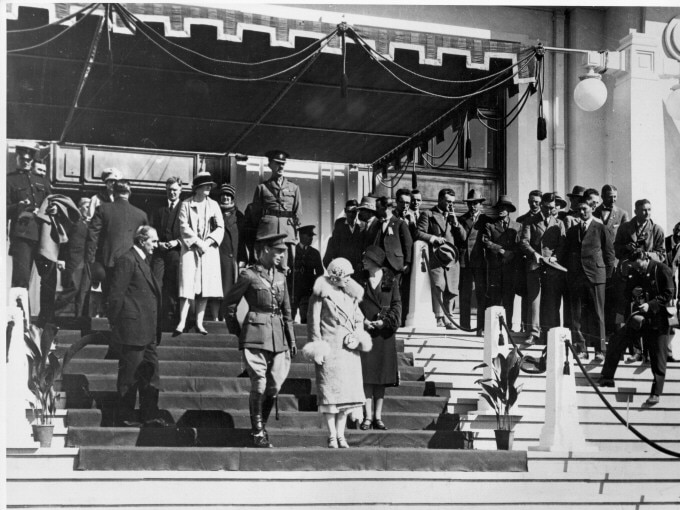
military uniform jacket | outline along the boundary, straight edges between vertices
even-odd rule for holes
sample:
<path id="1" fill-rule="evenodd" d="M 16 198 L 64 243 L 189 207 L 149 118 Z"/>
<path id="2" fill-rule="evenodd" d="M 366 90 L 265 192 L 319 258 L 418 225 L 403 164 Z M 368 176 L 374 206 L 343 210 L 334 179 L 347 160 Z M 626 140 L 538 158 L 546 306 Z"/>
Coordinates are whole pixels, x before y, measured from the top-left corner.
<path id="1" fill-rule="evenodd" d="M 563 258 L 563 253 L 565 242 L 565 228 L 564 223 L 555 216 L 551 215 L 545 221 L 542 214 L 538 214 L 525 221 L 523 225 L 520 237 L 520 249 L 527 256 L 526 261 L 526 270 L 531 271 L 537 270 L 539 266 L 534 257 L 534 253 L 539 253 L 545 257 L 555 256 L 559 260 Z"/>
<path id="2" fill-rule="evenodd" d="M 485 267 L 484 251 L 480 233 L 484 231 L 485 226 L 491 219 L 481 212 L 475 221 L 471 213 L 467 212 L 458 218 L 466 233 L 465 243 L 463 244 L 464 249 L 461 253 L 461 267 L 480 268 Z"/>
<path id="3" fill-rule="evenodd" d="M 109 294 L 108 316 L 112 329 L 112 341 L 117 344 L 143 346 L 160 341 L 161 331 L 158 311 L 160 306 L 161 293 L 158 283 L 152 273 L 149 263 L 133 247 L 117 259 L 115 266 Z"/>
<path id="4" fill-rule="evenodd" d="M 296 302 L 304 297 L 308 297 L 311 295 L 316 279 L 325 273 L 319 251 L 310 246 L 304 247 L 300 244 L 298 244 L 295 260 L 295 286 L 294 291 Z"/>
<path id="5" fill-rule="evenodd" d="M 582 272 L 592 284 L 606 284 L 606 278 L 611 276 L 615 261 L 613 245 L 611 240 L 607 234 L 604 225 L 593 220 L 583 235 L 580 221 L 569 228 L 566 234 L 565 260 L 560 262 L 567 267 L 570 277 Z M 568 277 L 568 281 L 573 280 Z"/>
<path id="6" fill-rule="evenodd" d="M 437 206 L 421 213 L 418 221 L 417 240 L 428 243 L 430 270 L 430 276 L 433 284 L 441 290 L 457 294 L 459 284 L 460 266 L 457 260 L 447 267 L 443 267 L 433 255 L 434 247 L 430 242 L 433 237 L 442 237 L 462 251 L 466 236 L 464 228 L 460 223 L 455 227 L 444 215 Z"/>
<path id="7" fill-rule="evenodd" d="M 298 186 L 284 177 L 280 186 L 275 179 L 270 178 L 256 187 L 252 203 L 252 221 L 257 227 L 257 235 L 280 233 L 287 233 L 286 243 L 295 243 L 297 239 L 296 227 L 299 223 L 299 212 L 301 201 L 300 191 Z"/>
<path id="8" fill-rule="evenodd" d="M 22 238 L 38 242 L 40 230 L 38 223 L 32 211 L 40 207 L 44 200 L 52 191 L 47 177 L 38 175 L 30 171 L 16 171 L 7 175 L 6 183 L 7 187 L 6 192 L 7 220 L 11 221 L 10 232 L 10 239 L 17 238 Z M 26 206 L 18 203 L 27 199 L 31 202 Z"/>
<path id="9" fill-rule="evenodd" d="M 482 241 L 487 251 L 486 259 L 489 268 L 499 268 L 508 269 L 513 268 L 516 263 L 516 252 L 518 249 L 519 237 L 522 226 L 518 223 L 509 219 L 506 227 L 501 217 L 495 221 L 485 224 Z M 512 256 L 504 256 L 499 252 L 502 250 L 512 253 Z"/>
<path id="10" fill-rule="evenodd" d="M 237 281 L 224 298 L 226 309 L 226 321 L 230 333 L 239 335 L 239 349 L 259 349 L 276 353 L 286 351 L 295 340 L 289 298 L 285 276 L 279 270 L 274 270 L 272 279 L 267 270 L 259 263 L 242 270 Z M 236 309 L 242 297 L 246 299 L 249 309 L 241 328 L 236 318 Z"/>
<path id="11" fill-rule="evenodd" d="M 638 226 L 637 219 L 633 219 L 621 225 L 616 235 L 614 246 L 616 257 L 620 260 L 627 260 L 638 245 L 642 245 L 646 251 L 650 253 L 651 258 L 657 261 L 661 262 L 665 261 L 665 239 L 663 229 L 651 220 L 647 220 L 641 227 Z"/>

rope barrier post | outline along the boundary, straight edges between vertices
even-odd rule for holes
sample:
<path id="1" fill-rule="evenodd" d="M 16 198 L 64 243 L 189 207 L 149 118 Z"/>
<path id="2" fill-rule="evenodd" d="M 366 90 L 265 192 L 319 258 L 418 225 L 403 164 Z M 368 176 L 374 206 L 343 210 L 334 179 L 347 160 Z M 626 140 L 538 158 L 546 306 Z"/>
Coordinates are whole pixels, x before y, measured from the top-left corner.
<path id="1" fill-rule="evenodd" d="M 501 306 L 492 306 L 485 309 L 485 323 L 484 340 L 483 361 L 487 365 L 483 370 L 483 375 L 484 379 L 493 378 L 493 373 L 491 367 L 493 363 L 493 359 L 501 352 L 505 357 L 512 348 L 512 344 L 501 327 L 499 317 L 505 318 L 505 309 Z M 480 396 L 477 403 L 477 410 L 476 414 L 486 415 L 495 413 L 486 400 Z M 499 345 L 499 336 L 503 336 L 505 340 L 504 345 Z"/>
<path id="2" fill-rule="evenodd" d="M 559 327 L 550 329 L 548 337 L 546 383 L 545 423 L 542 429 L 538 446 L 531 446 L 529 450 L 542 451 L 561 451 L 582 452 L 597 451 L 597 448 L 587 443 L 579 420 L 576 399 L 575 373 L 564 374 L 563 366 L 566 358 L 563 344 L 571 340 L 571 334 L 569 329 Z"/>
<path id="3" fill-rule="evenodd" d="M 7 449 L 33 451 L 39 447 L 38 443 L 33 440 L 31 426 L 27 418 L 26 413 L 28 402 L 33 400 L 33 396 L 30 392 L 26 383 L 28 376 L 28 363 L 27 359 L 28 349 L 24 340 L 24 313 L 16 304 L 19 299 L 28 313 L 28 294 L 25 288 L 11 288 L 10 293 L 10 305 L 7 310 L 6 317 L 6 331 L 9 322 L 13 322 L 7 359 L 5 379 L 7 391 L 6 398 L 7 419 L 6 428 L 7 432 L 6 441 Z"/>
<path id="4" fill-rule="evenodd" d="M 410 295 L 409 308 L 405 323 L 406 327 L 410 328 L 429 329 L 436 330 L 436 318 L 433 311 L 432 295 L 430 279 L 426 264 L 424 258 L 427 254 L 423 251 L 428 249 L 427 244 L 422 241 L 415 241 L 413 248 L 413 255 L 410 286 Z"/>

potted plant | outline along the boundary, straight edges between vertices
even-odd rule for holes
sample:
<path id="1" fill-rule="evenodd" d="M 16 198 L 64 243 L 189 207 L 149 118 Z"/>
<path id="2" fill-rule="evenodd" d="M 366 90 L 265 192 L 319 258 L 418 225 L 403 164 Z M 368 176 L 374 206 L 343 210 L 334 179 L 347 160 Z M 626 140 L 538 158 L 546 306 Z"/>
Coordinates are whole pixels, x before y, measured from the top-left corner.
<path id="1" fill-rule="evenodd" d="M 34 414 L 35 422 L 32 426 L 34 438 L 39 441 L 41 447 L 49 447 L 51 443 L 54 425 L 53 420 L 57 406 L 57 400 L 58 396 L 54 388 L 54 383 L 61 373 L 62 365 L 59 359 L 52 350 L 52 345 L 58 329 L 55 325 L 48 324 L 43 329 L 33 325 L 27 327 L 24 338 L 29 350 L 28 357 L 28 385 L 29 389 L 35 397 L 35 402 L 29 402 Z"/>
<path id="2" fill-rule="evenodd" d="M 514 434 L 513 428 L 514 424 L 510 411 L 522 390 L 523 384 L 517 385 L 517 380 L 520 372 L 521 358 L 516 346 L 506 357 L 501 354 L 495 357 L 491 368 L 494 377 L 476 380 L 483 390 L 480 394 L 496 412 L 497 428 L 495 432 L 497 446 L 498 450 L 511 450 Z M 475 369 L 487 367 L 486 363 L 479 364 Z"/>

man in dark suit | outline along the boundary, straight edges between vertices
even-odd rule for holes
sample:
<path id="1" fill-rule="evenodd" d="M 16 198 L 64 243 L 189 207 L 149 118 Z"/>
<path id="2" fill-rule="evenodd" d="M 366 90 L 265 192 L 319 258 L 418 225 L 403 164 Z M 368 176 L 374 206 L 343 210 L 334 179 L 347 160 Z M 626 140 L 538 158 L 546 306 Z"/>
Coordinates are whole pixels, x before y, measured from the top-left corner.
<path id="1" fill-rule="evenodd" d="M 628 264 L 630 272 L 626 287 L 625 296 L 627 301 L 625 326 L 613 337 L 608 347 L 605 361 L 599 382 L 600 386 L 613 387 L 615 372 L 620 358 L 627 344 L 635 338 L 641 336 L 646 348 L 649 352 L 652 372 L 654 378 L 649 397 L 645 404 L 649 406 L 657 404 L 663 392 L 667 362 L 667 352 L 669 332 L 669 313 L 666 309 L 672 298 L 674 287 L 670 269 L 664 264 L 651 259 L 650 253 L 639 248 L 628 255 Z"/>
<path id="2" fill-rule="evenodd" d="M 344 209 L 345 217 L 336 219 L 331 237 L 328 242 L 323 259 L 323 264 L 325 268 L 333 259 L 341 257 L 347 259 L 351 263 L 354 270 L 352 277 L 358 281 L 361 279 L 362 265 L 362 255 L 364 246 L 365 222 L 358 219 L 358 204 L 357 200 L 353 199 L 347 201 Z"/>
<path id="3" fill-rule="evenodd" d="M 294 319 L 299 309 L 300 315 L 300 321 L 303 325 L 307 323 L 307 314 L 309 299 L 312 294 L 313 289 L 316 279 L 324 274 L 324 269 L 319 251 L 312 247 L 311 244 L 315 235 L 314 229 L 314 225 L 308 225 L 298 228 L 298 232 L 300 240 L 296 250 L 295 269 L 295 293 L 291 302 L 291 315 Z"/>
<path id="4" fill-rule="evenodd" d="M 455 214 L 454 208 L 455 198 L 455 190 L 448 188 L 443 188 L 438 195 L 438 204 L 429 210 L 422 211 L 418 221 L 417 240 L 423 241 L 429 245 L 429 252 L 431 287 L 433 298 L 433 311 L 437 320 L 437 326 L 453 329 L 453 324 L 445 318 L 445 314 L 452 315 L 458 293 L 460 271 L 459 260 L 452 261 L 446 265 L 440 264 L 438 258 L 433 256 L 436 249 L 443 245 L 447 244 L 459 253 L 463 249 L 465 241 L 465 231 Z M 439 300 L 443 303 L 447 310 L 442 310 Z"/>
<path id="5" fill-rule="evenodd" d="M 568 270 L 569 303 L 564 303 L 571 308 L 571 322 L 572 340 L 581 359 L 588 359 L 587 344 L 593 345 L 596 361 L 604 361 L 603 346 L 605 339 L 604 312 L 605 284 L 613 269 L 615 257 L 611 239 L 607 234 L 604 225 L 594 220 L 592 202 L 583 197 L 578 206 L 579 222 L 574 224 L 567 230 L 564 263 Z"/>
<path id="6" fill-rule="evenodd" d="M 620 208 L 616 204 L 618 194 L 617 187 L 607 184 L 602 187 L 601 193 L 603 202 L 593 211 L 593 216 L 601 220 L 605 228 L 605 230 L 613 245 L 619 228 L 623 224 L 630 220 L 628 212 Z M 611 276 L 607 278 L 605 293 L 605 326 L 607 335 L 613 334 L 616 330 L 616 318 L 617 310 L 623 310 L 622 296 L 625 286 L 625 281 L 622 277 L 618 268 L 619 259 L 615 257 L 614 267 Z"/>
<path id="7" fill-rule="evenodd" d="M 501 195 L 495 207 L 498 212 L 498 220 L 486 223 L 482 238 L 482 241 L 486 249 L 486 259 L 488 267 L 488 306 L 504 306 L 508 327 L 512 328 L 513 323 L 516 271 L 516 265 L 519 258 L 518 249 L 519 234 L 521 225 L 511 220 L 510 213 L 517 210 L 508 195 Z"/>
<path id="8" fill-rule="evenodd" d="M 477 304 L 477 322 L 476 327 L 477 335 L 481 337 L 484 327 L 487 285 L 486 276 L 486 264 L 480 232 L 484 232 L 485 224 L 492 220 L 482 212 L 482 204 L 485 200 L 477 190 L 471 188 L 465 201 L 469 210 L 458 219 L 467 234 L 463 250 L 461 254 L 460 298 L 460 314 L 461 326 L 467 329 L 471 328 L 471 300 L 473 285 Z"/>
<path id="9" fill-rule="evenodd" d="M 529 300 L 535 300 L 540 298 L 539 317 L 531 314 L 530 329 L 531 337 L 529 343 L 539 341 L 544 344 L 547 339 L 547 332 L 550 328 L 560 326 L 560 308 L 564 285 L 564 273 L 545 263 L 553 263 L 562 258 L 564 248 L 565 232 L 564 223 L 555 216 L 556 201 L 557 197 L 555 193 L 543 193 L 541 201 L 541 210 L 539 214 L 524 222 L 520 238 L 520 249 L 526 255 L 527 283 L 527 295 Z"/>
<path id="10" fill-rule="evenodd" d="M 678 298 L 679 279 L 678 279 L 680 263 L 680 222 L 673 227 L 673 234 L 665 238 L 666 260 L 666 264 L 670 267 L 676 287 L 676 292 L 674 295 L 674 299 Z"/>
<path id="11" fill-rule="evenodd" d="M 366 233 L 367 245 L 377 245 L 385 251 L 386 257 L 386 264 L 395 274 L 395 281 L 400 282 L 400 277 L 408 277 L 412 256 L 412 247 L 413 243 L 407 223 L 393 215 L 394 202 L 388 197 L 379 197 L 376 201 L 376 212 L 377 220 L 369 228 Z M 404 313 L 409 312 L 405 309 Z"/>
<path id="12" fill-rule="evenodd" d="M 112 275 L 109 296 L 108 318 L 112 329 L 111 340 L 119 355 L 119 364 L 117 385 L 118 397 L 118 422 L 125 426 L 161 426 L 165 425 L 158 415 L 159 369 L 156 345 L 160 342 L 161 334 L 159 315 L 161 289 L 152 273 L 149 260 L 158 244 L 158 235 L 154 228 L 149 226 L 141 226 L 135 230 L 133 247 L 116 259 Z M 138 392 L 139 393 L 140 411 L 138 420 L 133 416 Z"/>
<path id="13" fill-rule="evenodd" d="M 129 251 L 133 244 L 135 233 L 140 226 L 148 224 L 147 216 L 145 212 L 133 206 L 129 202 L 131 191 L 129 183 L 124 180 L 119 180 L 114 187 L 114 202 L 108 203 L 103 203 L 97 208 L 89 226 L 87 248 L 87 263 L 94 264 L 97 253 L 101 254 L 101 262 L 107 274 L 106 284 L 103 288 L 104 294 L 107 295 L 116 259 L 123 254 Z"/>
<path id="14" fill-rule="evenodd" d="M 522 331 L 531 338 L 530 316 L 538 318 L 539 314 L 539 295 L 534 300 L 530 300 L 527 295 L 528 281 L 528 275 L 526 269 L 527 263 L 526 256 L 520 251 L 518 254 L 522 259 L 518 265 L 517 270 L 517 279 L 515 289 L 516 294 L 521 296 L 521 302 L 522 310 L 521 323 Z M 529 211 L 517 218 L 517 221 L 520 225 L 519 234 L 523 224 L 534 216 L 540 214 L 540 209 L 542 193 L 540 190 L 532 190 L 528 197 Z"/>
<path id="15" fill-rule="evenodd" d="M 178 300 L 179 290 L 178 282 L 181 241 L 178 216 L 182 183 L 181 179 L 177 177 L 170 177 L 166 182 L 166 192 L 167 200 L 166 205 L 155 210 L 152 216 L 151 225 L 158 231 L 159 245 L 152 259 L 152 271 L 157 281 L 161 284 L 162 296 L 162 305 L 160 314 L 162 327 L 164 331 L 172 331 L 179 320 Z"/>

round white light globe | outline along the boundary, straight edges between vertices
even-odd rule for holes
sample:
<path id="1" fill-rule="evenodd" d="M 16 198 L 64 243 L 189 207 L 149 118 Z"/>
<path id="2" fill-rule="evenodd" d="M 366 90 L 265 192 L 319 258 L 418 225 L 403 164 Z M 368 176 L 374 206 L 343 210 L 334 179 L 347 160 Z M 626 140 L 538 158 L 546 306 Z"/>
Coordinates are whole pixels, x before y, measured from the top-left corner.
<path id="1" fill-rule="evenodd" d="M 588 112 L 594 111 L 603 106 L 607 98 L 607 89 L 601 79 L 595 78 L 584 78 L 577 85 L 574 90 L 574 100 L 579 108 Z"/>
<path id="2" fill-rule="evenodd" d="M 669 114 L 675 120 L 680 120 L 680 86 L 675 85 L 672 90 L 666 101 L 666 108 Z"/>

